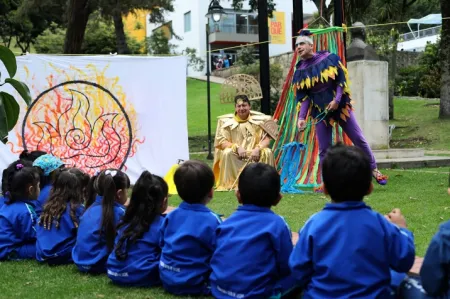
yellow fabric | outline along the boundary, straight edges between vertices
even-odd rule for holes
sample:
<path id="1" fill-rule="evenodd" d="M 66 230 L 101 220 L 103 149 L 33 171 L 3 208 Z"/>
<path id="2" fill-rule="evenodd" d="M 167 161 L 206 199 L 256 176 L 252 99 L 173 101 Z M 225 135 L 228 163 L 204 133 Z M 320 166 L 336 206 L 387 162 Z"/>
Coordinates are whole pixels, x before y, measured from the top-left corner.
<path id="1" fill-rule="evenodd" d="M 247 152 L 247 158 L 251 155 L 252 150 L 260 144 L 262 138 L 265 133 L 260 125 L 270 117 L 263 114 L 252 111 L 248 121 L 240 123 L 236 121 L 233 115 L 219 117 L 216 133 L 215 144 L 215 158 L 213 166 L 216 182 L 216 191 L 228 191 L 234 184 L 240 172 L 248 161 L 244 160 L 239 160 L 237 155 L 233 152 L 232 148 L 226 148 L 222 150 L 222 145 L 228 142 L 232 143 L 244 148 Z M 274 157 L 271 149 L 264 148 L 260 150 L 260 162 L 274 166 Z M 233 188 L 237 189 L 237 181 Z"/>
<path id="2" fill-rule="evenodd" d="M 250 116 L 250 115 L 246 118 L 248 119 L 243 120 L 236 114 L 234 117 L 234 118 L 238 123 L 242 123 L 247 122 Z"/>
<path id="3" fill-rule="evenodd" d="M 169 188 L 169 192 L 167 192 L 171 195 L 175 195 L 178 194 L 177 191 L 174 181 L 174 174 L 177 169 L 179 166 L 179 164 L 176 164 L 171 167 L 166 175 L 165 175 L 164 179 L 166 183 L 167 183 Z"/>

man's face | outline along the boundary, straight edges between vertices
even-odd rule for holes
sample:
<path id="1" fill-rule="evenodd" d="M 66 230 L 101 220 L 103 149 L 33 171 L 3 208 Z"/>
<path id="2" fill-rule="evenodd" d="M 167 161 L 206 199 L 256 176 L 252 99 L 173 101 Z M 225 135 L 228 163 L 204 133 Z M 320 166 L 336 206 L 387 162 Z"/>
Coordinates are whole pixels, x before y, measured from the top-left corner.
<path id="1" fill-rule="evenodd" d="M 313 46 L 311 44 L 303 42 L 302 42 L 298 44 L 297 45 L 297 51 L 300 56 L 302 59 L 306 59 L 310 58 L 313 54 L 312 55 L 313 50 Z"/>
<path id="2" fill-rule="evenodd" d="M 250 106 L 247 102 L 240 100 L 238 100 L 235 106 L 235 111 L 238 116 L 243 120 L 247 119 L 250 112 Z"/>

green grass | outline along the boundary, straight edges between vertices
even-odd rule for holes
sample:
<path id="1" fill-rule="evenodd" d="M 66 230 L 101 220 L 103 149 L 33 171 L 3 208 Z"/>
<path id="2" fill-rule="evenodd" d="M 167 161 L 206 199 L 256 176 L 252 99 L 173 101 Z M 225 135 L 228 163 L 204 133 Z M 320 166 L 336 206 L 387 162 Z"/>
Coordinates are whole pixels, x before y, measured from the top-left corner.
<path id="1" fill-rule="evenodd" d="M 394 120 L 390 121 L 391 124 L 395 124 L 396 127 L 393 132 L 393 136 L 391 143 L 391 148 L 423 148 L 431 150 L 450 150 L 450 120 L 442 120 L 438 119 L 439 107 L 439 101 L 421 100 L 416 100 L 396 99 L 394 103 Z"/>

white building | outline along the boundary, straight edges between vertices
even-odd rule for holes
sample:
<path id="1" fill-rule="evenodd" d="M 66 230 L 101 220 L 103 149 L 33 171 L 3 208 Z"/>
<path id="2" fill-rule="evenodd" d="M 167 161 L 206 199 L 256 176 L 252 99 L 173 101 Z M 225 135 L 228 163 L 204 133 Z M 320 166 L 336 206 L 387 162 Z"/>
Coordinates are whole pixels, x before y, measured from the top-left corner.
<path id="1" fill-rule="evenodd" d="M 216 57 L 220 55 L 229 55 L 232 62 L 236 60 L 236 54 L 239 48 L 227 49 L 220 51 L 214 51 L 226 48 L 237 47 L 245 44 L 259 42 L 257 11 L 250 12 L 247 0 L 244 1 L 243 10 L 236 11 L 231 7 L 232 1 L 220 1 L 226 13 L 218 23 L 214 23 L 212 19 L 209 21 L 210 33 L 211 61 Z M 198 55 L 204 59 L 206 56 L 206 27 L 208 20 L 206 17 L 210 0 L 174 0 L 174 12 L 167 15 L 165 24 L 151 24 L 147 28 L 147 36 L 151 36 L 154 31 L 160 29 L 165 26 L 170 26 L 175 34 L 181 38 L 181 40 L 171 37 L 170 43 L 177 45 L 177 51 L 180 52 L 188 47 L 197 49 Z M 292 40 L 293 0 L 276 0 L 276 11 L 273 17 L 269 22 L 269 33 L 271 41 L 269 46 L 270 56 L 273 56 L 292 51 L 293 44 Z M 303 0 L 303 8 L 305 23 L 311 18 L 313 13 L 318 10 L 312 1 Z M 204 75 L 205 72 L 198 72 L 192 69 L 188 69 L 188 76 L 195 76 Z"/>
<path id="2" fill-rule="evenodd" d="M 409 28 L 411 32 L 400 35 L 400 40 L 402 41 L 398 43 L 397 51 L 408 51 L 421 52 L 425 50 L 427 44 L 430 43 L 434 44 L 438 41 L 442 27 L 442 14 L 431 14 L 419 19 L 412 19 L 407 22 Z M 431 26 L 435 26 L 430 28 L 424 29 L 420 29 L 420 25 Z M 410 25 L 417 25 L 417 30 L 413 30 Z"/>

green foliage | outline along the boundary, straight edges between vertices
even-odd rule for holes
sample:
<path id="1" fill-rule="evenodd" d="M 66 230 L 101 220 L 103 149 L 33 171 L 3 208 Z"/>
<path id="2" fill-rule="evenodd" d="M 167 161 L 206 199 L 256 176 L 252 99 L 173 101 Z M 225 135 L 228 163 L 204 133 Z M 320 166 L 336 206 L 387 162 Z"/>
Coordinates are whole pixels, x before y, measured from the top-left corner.
<path id="1" fill-rule="evenodd" d="M 8 140 L 8 132 L 12 130 L 16 124 L 19 116 L 20 109 L 19 105 L 12 95 L 2 91 L 0 93 L 0 138 L 1 142 L 6 143 Z M 14 79 L 13 78 L 17 71 L 17 65 L 15 56 L 7 47 L 0 45 L 0 60 L 7 70 L 9 76 L 3 80 L 2 74 L 0 72 L 0 86 L 7 84 L 11 85 L 19 94 L 28 106 L 31 102 L 31 96 L 28 87 L 23 83 Z"/>
<path id="2" fill-rule="evenodd" d="M 255 51 L 253 47 L 249 46 L 244 46 L 237 51 L 237 59 L 236 64 L 240 66 L 248 66 L 254 64 L 256 61 L 255 54 L 254 56 Z"/>
<path id="3" fill-rule="evenodd" d="M 268 13 L 270 18 L 272 16 L 272 12 L 276 10 L 276 5 L 274 2 L 274 0 L 265 0 L 267 1 Z M 232 0 L 232 7 L 236 10 L 242 10 L 244 1 L 247 1 L 247 0 Z M 248 3 L 252 10 L 257 10 L 258 8 L 258 0 L 248 0 L 248 1 Z M 231 0 L 227 0 L 229 1 Z"/>
<path id="4" fill-rule="evenodd" d="M 419 96 L 427 98 L 440 98 L 441 81 L 440 46 L 440 41 L 436 44 L 428 44 L 425 50 L 421 55 L 419 59 L 419 63 L 416 65 L 401 69 L 400 69 L 396 79 L 396 90 L 395 88 L 396 95 L 403 96 Z"/>
<path id="5" fill-rule="evenodd" d="M 97 17 L 98 18 L 92 17 L 88 23 L 86 33 L 82 48 L 82 54 L 108 54 L 117 52 L 116 47 L 116 39 L 114 27 L 111 23 Z M 36 40 L 34 47 L 38 53 L 55 54 L 63 53 L 65 35 L 67 31 L 53 23 L 50 27 L 43 32 Z M 142 44 L 137 41 L 133 38 L 127 37 L 128 46 L 132 54 L 140 54 L 142 51 Z"/>
<path id="6" fill-rule="evenodd" d="M 150 37 L 147 38 L 147 41 L 148 53 L 154 55 L 162 55 L 173 54 L 176 47 L 176 46 L 170 43 L 169 40 L 162 30 L 155 30 Z"/>
<path id="7" fill-rule="evenodd" d="M 193 67 L 194 70 L 199 72 L 203 71 L 205 63 L 205 61 L 199 57 L 197 57 L 197 50 L 194 48 L 190 48 L 188 47 L 183 51 L 188 58 L 188 65 L 192 67 Z"/>

